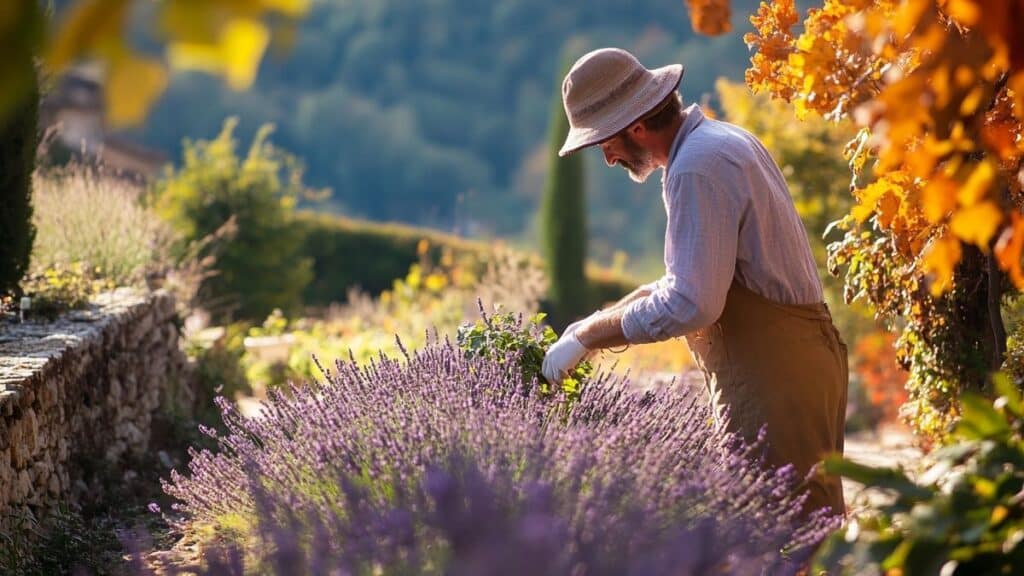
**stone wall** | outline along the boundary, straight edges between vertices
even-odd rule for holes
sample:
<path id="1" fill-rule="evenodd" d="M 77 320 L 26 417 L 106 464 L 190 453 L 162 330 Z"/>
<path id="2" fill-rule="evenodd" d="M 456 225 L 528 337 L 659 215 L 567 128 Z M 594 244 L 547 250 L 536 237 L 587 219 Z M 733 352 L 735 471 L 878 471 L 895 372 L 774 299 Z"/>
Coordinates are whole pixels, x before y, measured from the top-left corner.
<path id="1" fill-rule="evenodd" d="M 0 518 L 19 507 L 39 512 L 58 502 L 79 503 L 89 498 L 91 472 L 147 450 L 152 416 L 162 403 L 187 404 L 186 360 L 179 348 L 173 297 L 163 292 L 145 294 L 122 289 L 98 297 L 88 309 L 71 312 L 54 322 L 0 323 Z"/>

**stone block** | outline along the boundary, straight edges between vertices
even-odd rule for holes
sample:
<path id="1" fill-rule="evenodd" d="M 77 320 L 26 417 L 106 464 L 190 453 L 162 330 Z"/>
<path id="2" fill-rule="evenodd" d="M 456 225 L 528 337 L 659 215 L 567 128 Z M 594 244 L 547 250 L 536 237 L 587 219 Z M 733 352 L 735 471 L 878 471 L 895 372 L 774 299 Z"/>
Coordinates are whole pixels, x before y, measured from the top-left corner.
<path id="1" fill-rule="evenodd" d="M 28 498 L 32 490 L 31 479 L 28 470 L 21 470 L 18 475 L 15 492 L 13 500 L 17 502 L 23 502 Z"/>
<path id="2" fill-rule="evenodd" d="M 99 297 L 90 309 L 52 323 L 18 327 L 18 338 L 0 340 L 0 438 L 0 517 L 12 507 L 45 506 L 64 500 L 74 501 L 90 492 L 75 457 L 105 457 L 117 464 L 126 452 L 144 450 L 149 438 L 153 411 L 159 406 L 160 398 L 185 369 L 185 360 L 178 346 L 173 298 L 164 293 L 146 295 L 121 290 Z"/>

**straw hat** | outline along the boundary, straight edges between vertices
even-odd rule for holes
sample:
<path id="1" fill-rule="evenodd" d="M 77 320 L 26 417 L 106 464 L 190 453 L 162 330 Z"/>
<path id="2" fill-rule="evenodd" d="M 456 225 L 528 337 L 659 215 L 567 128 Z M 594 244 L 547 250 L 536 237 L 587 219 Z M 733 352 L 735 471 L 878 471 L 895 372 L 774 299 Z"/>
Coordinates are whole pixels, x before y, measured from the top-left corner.
<path id="1" fill-rule="evenodd" d="M 678 64 L 648 70 L 629 52 L 616 48 L 605 48 L 590 52 L 577 60 L 564 79 L 562 87 L 563 103 L 571 128 L 558 155 L 565 156 L 582 148 L 596 144 L 613 136 L 652 110 L 677 88 L 683 74 L 683 67 Z"/>

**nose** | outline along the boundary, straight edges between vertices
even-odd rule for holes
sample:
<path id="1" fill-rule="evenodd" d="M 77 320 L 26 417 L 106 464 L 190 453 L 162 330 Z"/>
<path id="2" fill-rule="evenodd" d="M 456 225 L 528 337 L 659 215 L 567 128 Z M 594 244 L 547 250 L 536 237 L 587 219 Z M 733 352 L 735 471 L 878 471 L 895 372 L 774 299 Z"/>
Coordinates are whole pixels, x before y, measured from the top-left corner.
<path id="1" fill-rule="evenodd" d="M 607 166 L 612 167 L 615 163 L 611 161 L 612 155 L 606 147 L 602 147 L 602 152 Z"/>

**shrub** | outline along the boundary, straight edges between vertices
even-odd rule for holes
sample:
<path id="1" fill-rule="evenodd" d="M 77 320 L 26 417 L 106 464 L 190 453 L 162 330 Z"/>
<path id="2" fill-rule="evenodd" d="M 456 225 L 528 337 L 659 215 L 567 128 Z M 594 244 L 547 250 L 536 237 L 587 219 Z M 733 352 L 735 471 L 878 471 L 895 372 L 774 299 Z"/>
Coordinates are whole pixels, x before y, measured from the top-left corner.
<path id="1" fill-rule="evenodd" d="M 594 379 L 565 418 L 551 418 L 553 403 L 522 382 L 517 364 L 467 357 L 451 344 L 434 344 L 400 362 L 384 358 L 367 366 L 338 361 L 325 382 L 271 394 L 259 418 L 243 418 L 229 402 L 220 401 L 227 432 L 216 436 L 220 450 L 194 452 L 188 477 L 174 471 L 164 490 L 180 501 L 174 508 L 196 532 L 212 531 L 246 549 L 249 559 L 259 560 L 262 553 L 285 555 L 293 568 L 306 557 L 337 562 L 353 573 L 435 572 L 500 570 L 504 561 L 532 561 L 501 554 L 501 541 L 524 553 L 533 544 L 540 550 L 536 559 L 549 573 L 578 564 L 585 573 L 619 573 L 626 567 L 667 561 L 669 552 L 696 549 L 706 566 L 725 571 L 741 560 L 783 572 L 799 563 L 834 524 L 820 512 L 805 520 L 799 516 L 803 497 L 795 495 L 793 468 L 765 471 L 753 461 L 762 446 L 749 446 L 716 428 L 703 400 L 668 391 L 642 394 L 606 375 Z M 273 548 L 245 547 L 261 537 L 282 537 Z M 684 536 L 709 529 L 708 538 Z M 690 548 L 677 548 L 681 538 Z"/>
<path id="2" fill-rule="evenodd" d="M 554 325 L 560 330 L 575 318 L 587 311 L 585 266 L 586 252 L 586 212 L 584 198 L 584 155 L 578 154 L 562 158 L 559 151 L 569 131 L 569 124 L 562 102 L 561 77 L 559 77 L 550 112 L 548 142 L 548 170 L 540 208 L 541 243 L 550 280 L 549 299 Z M 564 62 L 560 69 L 565 73 L 569 68 L 569 62 Z"/>
<path id="3" fill-rule="evenodd" d="M 33 272 L 40 273 L 51 268 L 67 268 L 78 262 L 88 267 L 96 274 L 120 286 L 141 284 L 149 274 L 164 272 L 171 266 L 171 247 L 176 238 L 170 227 L 141 202 L 143 191 L 137 184 L 102 173 L 81 164 L 36 173 L 34 200 L 35 208 L 34 223 L 38 232 L 33 253 Z"/>
<path id="4" fill-rule="evenodd" d="M 424 239 L 427 244 L 427 256 L 436 263 L 447 252 L 455 258 L 468 257 L 476 260 L 481 267 L 474 272 L 481 275 L 493 256 L 493 246 L 481 241 L 470 240 L 428 229 L 398 224 L 371 222 L 335 215 L 302 211 L 296 214 L 296 221 L 303 230 L 305 238 L 302 253 L 312 259 L 313 279 L 304 291 L 304 303 L 313 306 L 324 306 L 345 300 L 347 294 L 355 287 L 373 296 L 391 288 L 395 278 L 402 278 L 412 265 L 420 261 L 419 246 Z M 603 303 L 617 300 L 634 289 L 638 282 L 606 269 L 591 265 L 586 268 L 587 293 L 583 296 L 589 307 L 594 308 Z M 522 251 L 520 259 L 535 259 L 539 266 L 542 261 L 536 256 Z M 508 248 L 498 252 L 514 252 Z"/>
<path id="5" fill-rule="evenodd" d="M 278 307 L 291 314 L 301 306 L 301 294 L 311 277 L 311 261 L 301 256 L 303 233 L 293 220 L 294 205 L 307 191 L 301 181 L 301 173 L 293 158 L 272 146 L 267 140 L 271 129 L 267 125 L 257 133 L 245 158 L 238 159 L 233 132 L 237 121 L 230 118 L 216 138 L 210 141 L 186 142 L 184 146 L 184 162 L 182 168 L 170 172 L 157 190 L 155 204 L 158 210 L 183 236 L 185 242 L 196 242 L 216 232 L 233 218 L 237 227 L 234 237 L 218 248 L 215 273 L 203 281 L 200 294 L 219 320 L 232 315 L 241 319 L 259 320 Z"/>
<path id="6" fill-rule="evenodd" d="M 832 573 L 854 574 L 886 572 L 908 574 L 978 575 L 1024 574 L 1024 509 L 1021 505 L 1021 494 L 1024 489 L 1024 400 L 1009 379 L 1001 375 L 994 378 L 998 398 L 994 403 L 972 393 L 961 397 L 962 415 L 951 437 L 952 443 L 929 455 L 929 466 L 917 480 L 911 480 L 902 470 L 867 467 L 837 458 L 826 463 L 827 468 L 862 483 L 889 491 L 892 502 L 867 511 L 829 539 L 817 562 Z"/>
<path id="7" fill-rule="evenodd" d="M 543 273 L 532 259 L 510 250 L 496 249 L 484 265 L 472 255 L 453 256 L 453 251 L 445 249 L 438 263 L 431 261 L 429 242 L 420 240 L 420 261 L 412 265 L 405 276 L 392 281 L 392 287 L 375 298 L 353 290 L 346 305 L 332 307 L 324 318 L 307 318 L 290 321 L 278 314 L 271 314 L 261 326 L 250 328 L 247 336 L 274 336 L 278 339 L 269 343 L 271 347 L 286 346 L 290 348 L 286 361 L 250 349 L 244 358 L 250 380 L 257 385 L 276 387 L 291 381 L 305 381 L 322 376 L 311 359 L 313 355 L 324 357 L 350 357 L 361 363 L 383 355 L 395 358 L 402 356 L 396 342 L 396 334 L 408 348 L 417 349 L 426 343 L 428 331 L 454 338 L 460 324 L 478 319 L 482 308 L 477 301 L 492 307 L 496 302 L 508 302 L 512 309 L 530 312 L 537 310 L 544 288 Z"/>
<path id="8" fill-rule="evenodd" d="M 31 78 L 32 90 L 12 112 L 0 115 L 0 295 L 16 290 L 19 282 L 28 270 L 35 232 L 32 222 L 32 176 L 35 161 L 38 126 L 38 107 L 39 97 L 32 55 L 15 53 L 9 66 L 19 70 L 24 69 L 27 78 Z M 30 6 L 25 8 L 30 12 L 35 12 Z"/>
<path id="9" fill-rule="evenodd" d="M 550 395 L 556 393 L 543 378 L 541 371 L 543 360 L 547 349 L 558 340 L 553 328 L 540 325 L 546 316 L 541 312 L 524 323 L 522 316 L 506 312 L 488 316 L 481 303 L 481 319 L 473 323 L 466 323 L 458 328 L 456 343 L 468 358 L 481 357 L 500 362 L 513 358 L 519 370 L 519 380 L 525 384 L 538 383 L 541 395 Z M 578 399 L 583 387 L 594 371 L 589 361 L 583 361 L 561 382 L 561 391 L 564 395 L 568 405 Z"/>
<path id="10" fill-rule="evenodd" d="M 308 305 L 325 305 L 343 301 L 353 288 L 375 295 L 390 288 L 395 278 L 403 278 L 411 266 L 420 261 L 419 246 L 425 240 L 428 246 L 428 258 L 437 262 L 446 249 L 456 256 L 468 255 L 481 255 L 487 252 L 486 245 L 428 229 L 396 224 L 389 224 L 358 220 L 335 215 L 309 212 L 298 212 L 296 220 L 304 231 L 303 253 L 312 259 L 313 279 L 305 289 L 304 300 Z"/>

